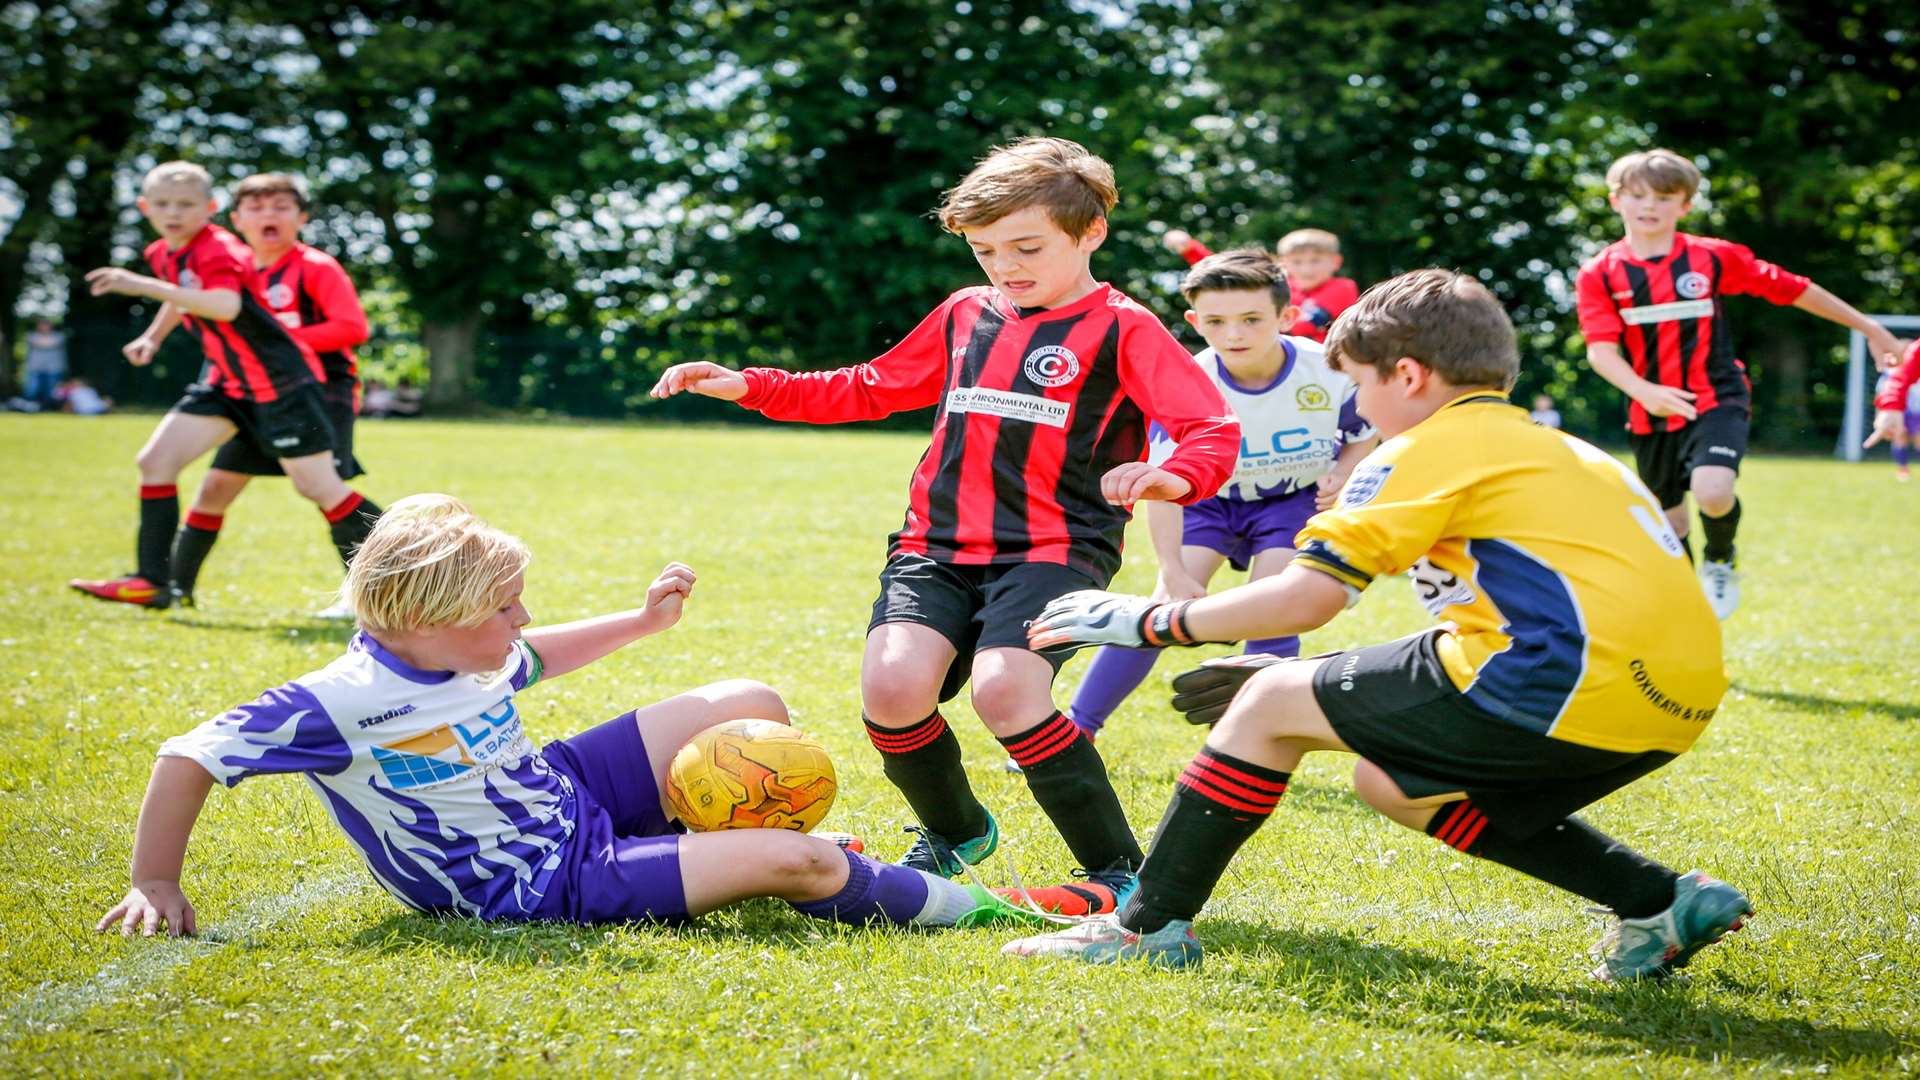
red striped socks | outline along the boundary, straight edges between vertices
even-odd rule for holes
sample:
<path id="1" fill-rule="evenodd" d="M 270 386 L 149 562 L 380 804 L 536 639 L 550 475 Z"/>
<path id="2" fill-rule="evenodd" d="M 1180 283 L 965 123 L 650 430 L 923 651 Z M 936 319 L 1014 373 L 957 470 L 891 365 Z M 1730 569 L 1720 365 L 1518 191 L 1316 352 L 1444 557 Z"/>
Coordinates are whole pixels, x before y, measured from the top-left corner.
<path id="1" fill-rule="evenodd" d="M 1020 767 L 1033 795 L 1081 866 L 1088 871 L 1137 868 L 1144 857 L 1128 823 L 1103 761 L 1094 745 L 1067 716 L 1056 710 L 1034 727 L 998 740 Z"/>
<path id="2" fill-rule="evenodd" d="M 962 764 L 960 745 L 937 710 L 920 721 L 903 728 L 889 728 L 864 720 L 869 739 L 881 754 L 884 774 L 901 792 L 921 824 L 952 843 L 961 843 L 986 833 L 987 813 L 972 791 Z"/>
<path id="3" fill-rule="evenodd" d="M 1173 799 L 1161 821 L 1141 872 L 1139 889 L 1121 912 L 1122 925 L 1146 934 L 1174 920 L 1191 920 L 1199 912 L 1237 851 L 1270 816 L 1287 787 L 1290 774 L 1238 758 L 1211 747 L 1204 747 L 1180 776 Z"/>

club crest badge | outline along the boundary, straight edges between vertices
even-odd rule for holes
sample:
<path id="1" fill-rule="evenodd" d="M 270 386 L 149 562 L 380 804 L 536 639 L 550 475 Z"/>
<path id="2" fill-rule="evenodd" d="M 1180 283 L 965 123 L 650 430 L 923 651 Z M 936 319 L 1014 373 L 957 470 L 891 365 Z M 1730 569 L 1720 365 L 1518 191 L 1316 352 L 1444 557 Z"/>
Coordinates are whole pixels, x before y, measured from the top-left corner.
<path id="1" fill-rule="evenodd" d="M 1711 288 L 1711 280 L 1704 274 L 1697 271 L 1689 271 L 1679 276 L 1675 281 L 1675 288 L 1678 295 L 1685 299 L 1698 299 L 1709 295 Z"/>
<path id="2" fill-rule="evenodd" d="M 1027 353 L 1023 365 L 1026 378 L 1034 384 L 1044 387 L 1060 387 L 1072 382 L 1080 374 L 1080 361 L 1072 351 L 1062 346 L 1045 346 Z"/>

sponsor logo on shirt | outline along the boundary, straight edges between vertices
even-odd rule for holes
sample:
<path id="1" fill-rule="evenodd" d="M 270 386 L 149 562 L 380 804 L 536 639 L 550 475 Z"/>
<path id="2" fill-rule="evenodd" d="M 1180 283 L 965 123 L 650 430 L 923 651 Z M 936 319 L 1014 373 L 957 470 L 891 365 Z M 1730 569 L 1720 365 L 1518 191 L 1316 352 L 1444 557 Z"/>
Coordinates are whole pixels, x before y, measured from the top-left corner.
<path id="1" fill-rule="evenodd" d="M 445 724 L 373 747 L 372 754 L 386 780 L 397 791 L 437 784 L 470 773 L 514 752 L 525 740 L 521 721 L 510 695 L 472 720 Z"/>
<path id="2" fill-rule="evenodd" d="M 1393 469 L 1392 465 L 1369 465 L 1364 463 L 1356 468 L 1341 491 L 1338 506 L 1345 508 L 1358 507 L 1371 502 L 1378 494 Z"/>
<path id="3" fill-rule="evenodd" d="M 410 714 L 416 711 L 416 706 L 412 704 L 407 704 L 400 707 L 386 711 L 375 716 L 365 718 L 358 721 L 356 726 L 361 729 L 366 729 L 393 719 Z"/>
<path id="4" fill-rule="evenodd" d="M 1045 346 L 1027 353 L 1023 364 L 1025 375 L 1031 382 L 1044 387 L 1060 387 L 1072 382 L 1080 372 L 1080 362 L 1072 351 L 1061 346 Z"/>
<path id="5" fill-rule="evenodd" d="M 1675 288 L 1678 295 L 1687 299 L 1696 299 L 1707 296 L 1711 290 L 1711 280 L 1704 274 L 1697 271 L 1690 271 L 1679 276 L 1675 281 Z"/>
<path id="6" fill-rule="evenodd" d="M 1332 398 L 1326 388 L 1317 383 L 1308 383 L 1296 388 L 1295 397 L 1297 407 L 1303 411 L 1330 411 L 1332 407 Z"/>
<path id="7" fill-rule="evenodd" d="M 274 308 L 284 308 L 290 306 L 294 299 L 292 290 L 286 283 L 275 283 L 266 290 L 266 298 L 270 306 Z"/>
<path id="8" fill-rule="evenodd" d="M 1070 403 L 1037 396 L 987 388 L 956 388 L 947 395 L 946 406 L 950 413 L 979 413 L 1060 428 L 1066 427 L 1071 407 Z"/>
<path id="9" fill-rule="evenodd" d="M 1621 310 L 1620 315 L 1623 322 L 1629 325 L 1640 325 L 1676 321 L 1692 318 L 1705 318 L 1713 315 L 1714 305 L 1712 299 L 1695 299 L 1626 308 Z"/>

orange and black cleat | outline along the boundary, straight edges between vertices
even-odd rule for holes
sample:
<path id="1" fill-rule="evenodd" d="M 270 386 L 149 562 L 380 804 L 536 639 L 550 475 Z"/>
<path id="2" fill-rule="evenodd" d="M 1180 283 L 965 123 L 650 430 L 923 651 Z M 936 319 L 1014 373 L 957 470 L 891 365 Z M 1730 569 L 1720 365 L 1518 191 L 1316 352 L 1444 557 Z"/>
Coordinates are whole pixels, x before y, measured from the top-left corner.
<path id="1" fill-rule="evenodd" d="M 171 602 L 170 589 L 155 584 L 148 579 L 137 574 L 130 574 L 119 578 L 94 580 L 84 579 L 70 579 L 69 586 L 79 591 L 102 600 L 126 603 L 156 609 L 166 609 Z"/>

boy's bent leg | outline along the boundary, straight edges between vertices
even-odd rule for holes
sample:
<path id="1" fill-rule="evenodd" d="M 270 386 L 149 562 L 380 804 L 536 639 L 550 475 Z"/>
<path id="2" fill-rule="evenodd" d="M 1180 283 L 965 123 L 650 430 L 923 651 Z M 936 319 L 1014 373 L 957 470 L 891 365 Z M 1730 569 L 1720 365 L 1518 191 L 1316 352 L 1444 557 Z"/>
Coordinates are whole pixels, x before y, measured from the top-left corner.
<path id="1" fill-rule="evenodd" d="M 1140 865 L 1143 855 L 1093 740 L 1053 707 L 1050 692 L 1054 669 L 1049 660 L 1027 649 L 1000 647 L 981 650 L 974 659 L 974 708 L 1022 770 L 1030 790 L 1081 866 L 1091 872 L 1129 873 Z"/>
<path id="2" fill-rule="evenodd" d="M 746 898 L 770 895 L 787 901 L 804 914 L 852 924 L 879 922 L 903 925 L 951 926 L 980 902 L 969 889 L 942 878 L 902 866 L 880 863 L 820 838 L 783 830 L 747 829 L 684 836 L 679 841 L 679 868 L 689 914 L 698 915 Z"/>
<path id="3" fill-rule="evenodd" d="M 1410 800 L 1386 772 L 1364 759 L 1355 767 L 1355 792 L 1367 803 L 1401 825 L 1425 832 L 1462 852 L 1494 862 L 1598 903 L 1629 919 L 1654 915 L 1672 904 L 1677 873 L 1646 858 L 1576 817 L 1569 817 L 1530 835 L 1519 835 L 1492 822 L 1465 792 Z"/>
<path id="4" fill-rule="evenodd" d="M 1160 657 L 1161 649 L 1106 646 L 1097 650 L 1077 689 L 1067 712 L 1072 722 L 1088 736 L 1097 735 L 1113 712 L 1148 676 Z"/>
<path id="5" fill-rule="evenodd" d="M 140 515 L 136 546 L 136 571 L 132 577 L 94 581 L 76 580 L 70 583 L 74 588 L 103 599 L 118 600 L 154 607 L 166 607 L 169 601 L 170 548 L 179 519 L 176 477 L 185 466 L 231 436 L 236 429 L 231 421 L 218 416 L 192 414 L 175 410 L 166 414 L 135 458 L 140 477 Z"/>
<path id="6" fill-rule="evenodd" d="M 1194 760 L 1177 781 L 1175 794 L 1158 826 L 1141 872 L 1139 890 L 1120 914 L 1123 928 L 1148 935 L 1176 921 L 1191 921 L 1204 904 L 1235 854 L 1274 811 L 1302 754 L 1315 749 L 1346 750 L 1316 700 L 1312 676 L 1326 660 L 1317 659 L 1276 665 L 1259 672 L 1242 687 Z"/>
<path id="7" fill-rule="evenodd" d="M 985 836 L 990 830 L 988 813 L 973 792 L 963 767 L 960 745 L 937 708 L 941 685 L 957 656 L 953 643 L 941 631 L 917 622 L 885 622 L 871 628 L 862 662 L 863 720 L 870 740 L 881 755 L 884 774 L 905 798 L 920 824 L 951 844 Z"/>
<path id="8" fill-rule="evenodd" d="M 346 485 L 339 477 L 331 450 L 281 460 L 281 465 L 298 492 L 319 506 L 328 523 L 330 536 L 343 565 L 350 563 L 353 552 L 371 531 L 382 511 L 378 505 Z"/>
<path id="9" fill-rule="evenodd" d="M 220 468 L 218 455 L 216 465 L 207 472 L 191 507 L 173 542 L 170 564 L 170 575 L 177 600 L 192 604 L 201 568 L 215 545 L 224 522 L 224 513 L 245 488 L 250 479 L 249 475 Z"/>

